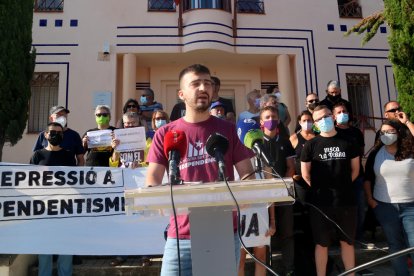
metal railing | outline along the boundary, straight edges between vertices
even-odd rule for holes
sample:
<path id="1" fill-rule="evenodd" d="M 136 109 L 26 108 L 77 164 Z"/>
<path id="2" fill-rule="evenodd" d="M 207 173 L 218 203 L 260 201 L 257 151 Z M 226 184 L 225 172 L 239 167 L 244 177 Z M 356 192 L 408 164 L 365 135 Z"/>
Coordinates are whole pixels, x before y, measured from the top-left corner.
<path id="1" fill-rule="evenodd" d="M 354 0 L 347 3 L 338 5 L 339 15 L 340 17 L 349 18 L 362 18 L 362 11 L 361 7 L 357 1 L 355 0 Z"/>
<path id="2" fill-rule="evenodd" d="M 62 12 L 63 10 L 64 4 L 64 0 L 35 0 L 34 7 L 34 11 L 37 12 Z"/>
<path id="3" fill-rule="evenodd" d="M 242 0 L 238 0 L 237 3 L 237 12 L 240 13 L 251 13 L 264 14 L 264 2 L 261 0 L 256 1 Z"/>
<path id="4" fill-rule="evenodd" d="M 148 3 L 148 11 L 170 11 L 174 12 L 176 11 L 176 7 L 174 1 L 172 0 L 149 0 Z"/>
<path id="5" fill-rule="evenodd" d="M 229 12 L 231 12 L 231 0 L 215 0 L 211 1 L 195 0 L 181 0 L 181 4 L 183 5 L 183 11 L 185 11 L 197 9 L 216 9 L 223 10 Z"/>

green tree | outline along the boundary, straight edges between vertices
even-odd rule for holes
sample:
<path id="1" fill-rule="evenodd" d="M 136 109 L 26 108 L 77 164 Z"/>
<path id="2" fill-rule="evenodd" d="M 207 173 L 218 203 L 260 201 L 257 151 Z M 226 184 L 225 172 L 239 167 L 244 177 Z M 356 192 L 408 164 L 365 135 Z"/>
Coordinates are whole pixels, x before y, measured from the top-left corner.
<path id="1" fill-rule="evenodd" d="M 35 52 L 32 48 L 32 40 L 33 0 L 0 0 L 0 87 L 0 162 L 2 159 L 3 148 L 6 141 L 8 141 L 13 145 L 17 143 L 21 138 L 27 123 L 29 102 L 31 93 L 30 88 L 30 84 L 34 70 L 35 58 Z"/>
<path id="2" fill-rule="evenodd" d="M 412 121 L 414 120 L 414 5 L 413 0 L 384 0 L 384 11 L 376 13 L 364 19 L 352 28 L 347 34 L 354 33 L 362 34 L 366 29 L 367 31 L 362 42 L 364 44 L 370 40 L 376 33 L 380 25 L 386 22 L 390 29 L 390 33 L 388 37 L 390 48 L 389 58 L 393 66 L 394 75 L 398 93 L 398 100 L 406 113 L 407 113 Z"/>

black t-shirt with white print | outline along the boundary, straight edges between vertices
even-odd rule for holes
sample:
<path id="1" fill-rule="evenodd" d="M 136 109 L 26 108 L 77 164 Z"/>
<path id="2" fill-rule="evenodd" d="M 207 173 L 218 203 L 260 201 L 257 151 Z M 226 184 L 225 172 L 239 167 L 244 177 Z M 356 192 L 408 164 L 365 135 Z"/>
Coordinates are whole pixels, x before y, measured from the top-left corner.
<path id="1" fill-rule="evenodd" d="M 317 136 L 306 143 L 302 151 L 301 158 L 301 162 L 311 162 L 311 183 L 310 200 L 315 204 L 321 206 L 348 206 L 355 205 L 355 198 L 352 183 L 351 160 L 359 155 L 359 149 L 355 144 L 348 142 L 344 136 L 338 133 L 334 137 L 329 137 Z"/>

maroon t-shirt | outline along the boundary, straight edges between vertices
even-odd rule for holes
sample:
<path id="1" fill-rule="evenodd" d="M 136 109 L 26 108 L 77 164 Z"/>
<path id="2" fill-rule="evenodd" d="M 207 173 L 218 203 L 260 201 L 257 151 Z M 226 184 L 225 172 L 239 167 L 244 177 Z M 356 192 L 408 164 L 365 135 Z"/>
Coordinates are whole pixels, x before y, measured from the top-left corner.
<path id="1" fill-rule="evenodd" d="M 229 140 L 229 148 L 224 156 L 226 168 L 226 176 L 229 181 L 234 180 L 233 166 L 242 160 L 249 159 L 254 156 L 252 151 L 245 147 L 240 141 L 237 136 L 235 124 L 212 116 L 205 121 L 197 123 L 188 123 L 182 118 L 172 122 L 157 130 L 150 148 L 147 160 L 148 162 L 161 164 L 168 168 L 168 160 L 164 154 L 163 147 L 164 134 L 170 130 L 180 130 L 185 132 L 187 140 L 187 155 L 181 158 L 179 165 L 181 180 L 188 181 L 215 182 L 218 177 L 218 166 L 214 158 L 206 152 L 205 145 L 208 137 L 215 132 L 222 134 Z M 190 239 L 190 228 L 188 215 L 178 215 L 177 218 L 180 239 Z M 172 216 L 170 219 L 170 226 L 168 232 L 168 237 L 176 238 L 175 224 Z"/>

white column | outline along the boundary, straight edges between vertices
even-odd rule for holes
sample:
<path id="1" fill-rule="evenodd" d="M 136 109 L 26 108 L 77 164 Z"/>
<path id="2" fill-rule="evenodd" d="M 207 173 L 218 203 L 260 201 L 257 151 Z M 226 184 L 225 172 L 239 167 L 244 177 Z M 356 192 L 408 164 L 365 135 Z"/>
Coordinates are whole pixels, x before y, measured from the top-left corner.
<path id="1" fill-rule="evenodd" d="M 295 98 L 295 93 L 294 88 L 292 82 L 291 74 L 292 72 L 290 67 L 289 56 L 284 54 L 278 56 L 276 61 L 277 65 L 277 70 L 278 86 L 281 93 L 281 101 L 287 106 L 291 116 L 291 121 L 289 125 L 290 133 L 293 133 L 296 123 L 295 124 L 296 119 Z"/>
<path id="2" fill-rule="evenodd" d="M 136 56 L 135 54 L 127 53 L 129 54 L 124 54 L 123 59 L 123 75 L 122 102 L 122 106 L 128 99 L 133 98 L 137 98 L 136 91 Z"/>

